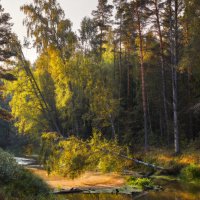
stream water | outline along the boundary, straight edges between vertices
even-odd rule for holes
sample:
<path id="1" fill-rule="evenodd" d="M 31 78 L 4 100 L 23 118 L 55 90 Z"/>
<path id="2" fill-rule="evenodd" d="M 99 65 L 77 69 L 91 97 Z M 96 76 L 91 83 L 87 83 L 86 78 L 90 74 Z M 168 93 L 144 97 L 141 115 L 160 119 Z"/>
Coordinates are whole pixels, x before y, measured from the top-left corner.
<path id="1" fill-rule="evenodd" d="M 200 185 L 196 184 L 192 184 L 175 181 L 165 182 L 164 180 L 163 183 L 160 184 L 163 185 L 164 190 L 162 191 L 152 191 L 146 192 L 142 195 L 137 195 L 133 196 L 129 195 L 109 194 L 78 194 L 66 195 L 66 199 L 69 200 L 137 200 L 135 199 L 144 200 L 200 200 Z"/>
<path id="2" fill-rule="evenodd" d="M 16 161 L 19 165 L 25 166 L 30 165 L 36 162 L 35 161 L 35 160 L 30 158 L 16 157 L 14 157 Z"/>

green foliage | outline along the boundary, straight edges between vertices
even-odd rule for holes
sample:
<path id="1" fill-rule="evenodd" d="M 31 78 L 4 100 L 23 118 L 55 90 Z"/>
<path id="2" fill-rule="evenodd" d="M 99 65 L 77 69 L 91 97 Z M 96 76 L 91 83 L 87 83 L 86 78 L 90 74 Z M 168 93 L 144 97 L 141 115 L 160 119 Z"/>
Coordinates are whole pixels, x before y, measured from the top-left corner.
<path id="1" fill-rule="evenodd" d="M 200 181 L 200 167 L 194 164 L 191 164 L 181 170 L 181 178 L 185 179 L 183 180 L 196 181 Z"/>
<path id="2" fill-rule="evenodd" d="M 92 152 L 90 158 L 89 158 L 91 163 L 96 163 L 96 165 L 97 169 L 103 172 L 120 171 L 127 165 L 126 160 L 123 160 L 123 162 L 121 162 L 121 159 L 116 155 L 121 154 L 126 154 L 126 148 L 118 144 L 117 140 L 108 140 L 104 137 L 103 137 L 101 132 L 97 130 L 94 130 L 93 133 L 93 137 L 90 139 L 89 144 Z"/>
<path id="3" fill-rule="evenodd" d="M 25 169 L 17 164 L 14 158 L 8 153 L 0 149 L 0 185 L 3 189 L 3 193 L 11 199 L 14 198 L 23 199 L 26 197 L 27 199 L 32 196 L 36 198 L 36 196 L 40 195 L 47 194 L 50 190 L 47 184 L 43 182 L 43 180 L 36 176 L 32 174 L 29 170 Z"/>
<path id="4" fill-rule="evenodd" d="M 40 1 L 34 0 L 32 3 L 23 5 L 21 9 L 26 16 L 24 23 L 27 27 L 27 35 L 35 38 L 34 45 L 37 49 L 37 50 L 42 51 L 50 46 L 54 46 L 59 49 L 62 55 L 69 58 L 74 48 L 74 44 L 76 41 L 76 35 L 72 32 L 71 28 L 72 24 L 70 20 L 65 18 L 65 15 L 63 10 L 59 4 L 56 0 L 49 1 L 43 0 L 45 1 Z"/>
<path id="5" fill-rule="evenodd" d="M 89 154 L 86 144 L 73 136 L 68 139 L 69 140 L 59 142 L 59 143 L 56 149 L 50 157 L 48 164 L 52 171 L 55 171 L 60 174 L 66 177 L 72 178 L 72 179 L 78 176 L 86 170 L 87 166 L 87 161 Z"/>
<path id="6" fill-rule="evenodd" d="M 49 172 L 55 172 L 67 177 L 71 178 L 75 178 L 83 173 L 88 170 L 98 170 L 103 172 L 120 171 L 126 166 L 126 161 L 122 161 L 115 155 L 125 152 L 125 148 L 118 145 L 116 141 L 113 142 L 102 137 L 101 133 L 97 131 L 94 131 L 93 137 L 92 137 L 86 141 L 84 141 L 78 138 L 73 136 L 65 140 L 62 138 L 58 144 L 54 144 L 51 148 L 51 152 L 48 157 L 46 164 L 46 167 Z"/>
<path id="7" fill-rule="evenodd" d="M 46 194 L 49 192 L 49 188 L 46 183 L 44 183 L 42 179 L 41 179 L 35 175 L 34 175 L 29 171 L 25 169 L 20 169 L 22 170 L 18 170 L 17 179 L 11 182 L 8 190 L 13 192 L 14 195 L 19 196 L 23 194 L 24 196 L 31 195 L 36 196 L 42 194 Z"/>
<path id="8" fill-rule="evenodd" d="M 17 127 L 19 132 L 24 134 L 29 133 L 36 133 L 34 134 L 40 133 L 41 129 L 41 127 L 48 127 L 48 123 L 44 116 L 44 114 L 42 111 L 41 105 L 39 100 L 35 94 L 34 89 L 31 84 L 30 80 L 26 75 L 25 71 L 20 70 L 19 72 L 16 72 L 18 76 L 18 80 L 14 82 L 10 83 L 11 82 L 6 82 L 5 85 L 6 90 L 4 94 L 5 96 L 8 95 L 12 97 L 11 102 L 10 100 L 9 104 L 12 109 L 12 112 L 11 112 L 14 118 L 18 120 L 15 121 L 15 126 Z"/>
<path id="9" fill-rule="evenodd" d="M 152 189 L 154 186 L 154 184 L 151 179 L 147 178 L 140 178 L 130 177 L 128 180 L 128 185 L 133 186 L 131 187 L 135 187 L 141 189 Z"/>
<path id="10" fill-rule="evenodd" d="M 17 176 L 18 168 L 19 168 L 15 160 L 10 154 L 6 152 L 1 149 L 0 150 L 0 181 L 2 182 L 6 181 L 4 182 L 9 182 L 17 178 Z"/>
<path id="11" fill-rule="evenodd" d="M 0 3 L 0 26 L 1 32 L 0 39 L 1 43 L 0 48 L 0 62 L 7 62 L 13 55 L 14 57 L 14 53 L 10 48 L 10 44 L 12 36 L 11 29 L 12 25 L 11 21 L 10 23 L 11 18 L 9 13 L 4 12 L 4 9 Z M 6 74 L 4 69 L 3 69 L 1 65 L 0 66 L 0 78 L 8 79 L 9 75 L 10 74 Z"/>

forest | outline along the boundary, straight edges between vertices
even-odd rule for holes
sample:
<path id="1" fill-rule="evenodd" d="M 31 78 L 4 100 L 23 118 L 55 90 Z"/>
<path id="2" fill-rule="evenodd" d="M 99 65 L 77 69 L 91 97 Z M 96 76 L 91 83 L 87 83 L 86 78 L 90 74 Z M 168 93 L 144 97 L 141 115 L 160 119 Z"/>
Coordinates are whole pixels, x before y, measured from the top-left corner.
<path id="1" fill-rule="evenodd" d="M 121 162 L 120 156 L 145 160 L 142 154 L 147 155 L 153 151 L 168 153 L 174 157 L 183 155 L 186 150 L 192 147 L 195 152 L 200 148 L 200 65 L 200 0 L 112 0 L 99 0 L 96 9 L 92 11 L 90 17 L 84 17 L 77 32 L 72 30 L 73 22 L 65 17 L 64 11 L 57 0 L 32 0 L 20 8 L 24 16 L 23 24 L 27 30 L 27 36 L 22 44 L 13 32 L 10 14 L 0 6 L 0 146 L 4 149 L 24 147 L 22 151 L 40 154 L 40 160 L 45 165 L 48 172 L 56 171 L 63 176 L 76 177 L 84 171 L 98 168 L 104 171 L 117 171 L 131 166 L 128 161 Z M 34 63 L 26 59 L 26 48 L 36 48 L 38 57 Z"/>

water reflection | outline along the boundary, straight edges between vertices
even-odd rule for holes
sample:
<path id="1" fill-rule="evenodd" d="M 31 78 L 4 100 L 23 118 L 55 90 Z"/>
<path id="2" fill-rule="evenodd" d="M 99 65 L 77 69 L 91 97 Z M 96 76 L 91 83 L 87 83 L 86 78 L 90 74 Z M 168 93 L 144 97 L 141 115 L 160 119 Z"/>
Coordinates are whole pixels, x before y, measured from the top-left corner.
<path id="1" fill-rule="evenodd" d="M 200 200 L 200 185 L 196 184 L 192 184 L 184 183 L 172 182 L 165 186 L 166 189 L 164 191 L 160 192 L 151 192 L 145 197 L 140 199 L 143 200 Z"/>
<path id="2" fill-rule="evenodd" d="M 66 200 L 132 200 L 131 196 L 129 195 L 122 195 L 116 194 L 118 195 L 108 194 L 73 194 L 69 195 L 66 195 Z M 60 198 L 56 199 L 59 200 L 59 199 Z"/>
<path id="3" fill-rule="evenodd" d="M 163 191 L 158 192 L 154 192 L 152 191 L 147 193 L 146 195 L 138 197 L 133 197 L 130 195 L 126 195 L 100 194 L 77 194 L 67 195 L 65 196 L 67 200 L 137 200 L 135 199 L 142 200 L 200 200 L 200 184 L 198 185 L 191 184 L 185 183 L 173 182 L 171 182 L 164 186 L 167 188 Z"/>

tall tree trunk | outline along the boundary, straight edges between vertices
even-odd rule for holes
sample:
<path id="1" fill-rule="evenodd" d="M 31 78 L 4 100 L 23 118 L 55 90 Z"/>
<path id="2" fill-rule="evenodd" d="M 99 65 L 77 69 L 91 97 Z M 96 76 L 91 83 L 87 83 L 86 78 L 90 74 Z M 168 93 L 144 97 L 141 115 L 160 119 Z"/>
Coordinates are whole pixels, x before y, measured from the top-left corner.
<path id="1" fill-rule="evenodd" d="M 191 100 L 191 68 L 192 67 L 188 66 L 188 77 L 187 75 L 188 81 L 187 79 L 188 83 L 188 104 L 190 108 Z M 189 113 L 188 119 L 189 121 L 188 127 L 189 131 L 189 137 L 187 133 L 188 142 L 193 134 L 193 125 L 192 114 L 190 111 Z"/>
<path id="2" fill-rule="evenodd" d="M 164 63 L 165 65 L 164 58 L 164 52 L 163 39 L 162 30 L 161 32 L 160 15 L 158 5 L 158 1 L 156 0 L 154 2 L 155 9 L 156 21 L 158 32 L 160 48 L 160 60 L 161 66 L 162 84 L 162 91 L 163 103 L 165 124 L 167 135 L 167 142 L 169 146 L 169 128 L 168 111 L 167 107 L 166 92 L 165 73 L 165 68 Z"/>
<path id="3" fill-rule="evenodd" d="M 170 16 L 170 47 L 171 57 L 172 75 L 172 83 L 173 101 L 173 114 L 174 132 L 174 146 L 175 152 L 176 154 L 180 152 L 179 136 L 178 119 L 177 107 L 178 103 L 177 98 L 177 74 L 178 56 L 178 0 L 175 0 L 174 3 L 174 13 L 173 15 L 172 8 L 172 2 L 173 1 L 169 0 Z M 172 17 L 174 16 L 174 31 L 173 28 Z"/>
<path id="4" fill-rule="evenodd" d="M 148 149 L 148 135 L 147 118 L 147 107 L 146 98 L 145 83 L 145 79 L 144 62 L 143 45 L 142 31 L 140 15 L 138 8 L 136 8 L 137 21 L 137 25 L 139 38 L 139 42 L 140 58 L 140 65 L 141 75 L 142 93 L 142 101 L 143 109 L 144 127 L 144 146 L 146 152 Z"/>
<path id="5" fill-rule="evenodd" d="M 149 123 L 148 124 L 149 124 L 148 128 L 149 128 L 149 131 L 150 131 L 149 134 L 151 134 L 152 135 L 153 134 L 153 130 L 152 130 L 151 114 L 150 114 L 150 104 L 149 103 L 148 93 L 146 92 L 146 96 L 147 96 L 146 100 L 147 99 L 146 102 L 147 102 L 148 121 Z M 146 90 L 147 91 L 147 90 Z"/>
<path id="6" fill-rule="evenodd" d="M 121 38 L 122 30 L 122 20 L 120 17 L 120 31 L 119 46 L 119 100 L 121 100 L 121 96 L 122 82 L 122 36 Z"/>
<path id="7" fill-rule="evenodd" d="M 111 114 L 108 116 L 110 117 L 110 121 L 112 130 L 112 138 L 114 139 L 116 136 L 116 134 L 114 122 Z"/>
<path id="8" fill-rule="evenodd" d="M 127 69 L 127 108 L 129 109 L 130 104 L 129 106 L 130 92 L 130 66 L 128 61 L 128 63 L 127 66 L 128 64 Z"/>
<path id="9" fill-rule="evenodd" d="M 191 64 L 192 63 L 188 64 L 187 71 L 187 88 L 188 100 L 187 98 L 188 102 L 188 107 L 191 107 L 192 100 L 191 93 L 191 88 L 192 90 L 191 86 L 192 70 Z M 186 3 L 185 8 L 185 13 L 186 17 L 184 21 L 185 21 L 185 40 L 187 48 L 189 47 L 189 24 L 190 19 L 188 15 L 189 14 L 188 7 L 188 3 Z M 188 125 L 188 129 L 186 133 L 186 137 L 188 141 L 188 143 L 193 135 L 193 125 L 192 114 L 193 113 L 189 112 L 188 117 L 188 121 L 189 121 Z"/>

